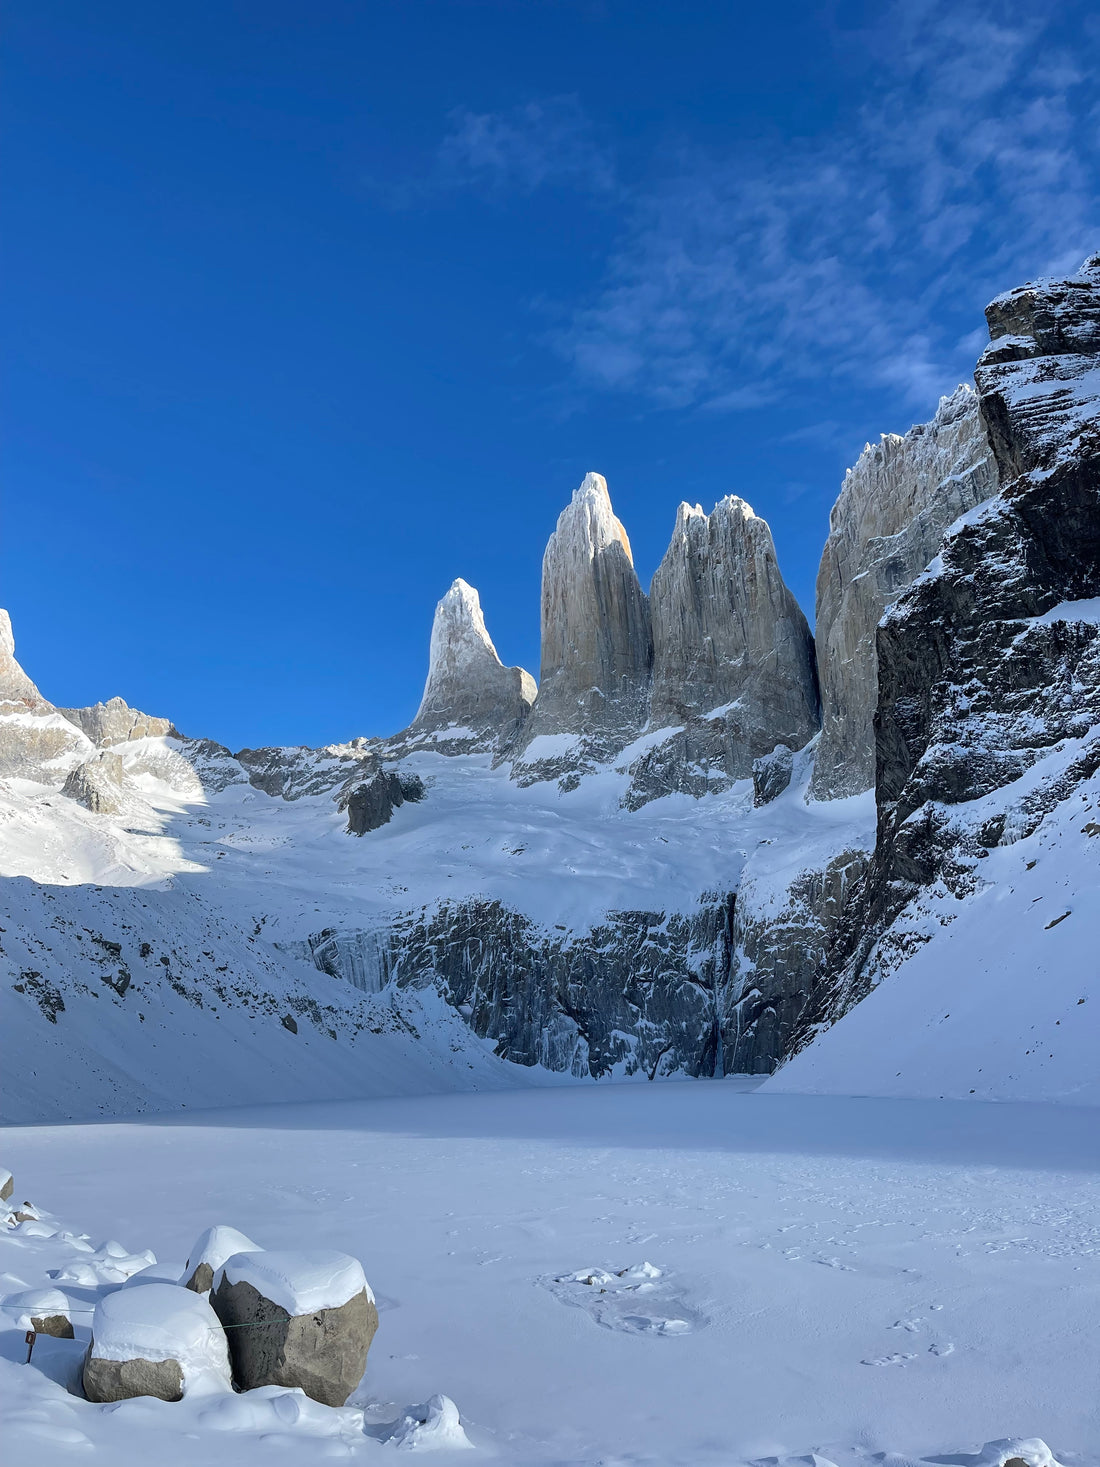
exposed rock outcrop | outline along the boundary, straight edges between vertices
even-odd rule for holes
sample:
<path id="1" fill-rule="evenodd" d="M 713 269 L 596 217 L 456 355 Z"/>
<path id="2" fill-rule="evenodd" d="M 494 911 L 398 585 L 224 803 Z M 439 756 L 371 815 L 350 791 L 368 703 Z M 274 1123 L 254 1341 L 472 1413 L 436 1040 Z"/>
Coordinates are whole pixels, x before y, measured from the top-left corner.
<path id="1" fill-rule="evenodd" d="M 707 516 L 699 506 L 680 505 L 670 545 L 653 579 L 650 596 L 653 636 L 652 727 L 684 725 L 682 732 L 647 750 L 632 768 L 632 786 L 625 802 L 631 809 L 673 790 L 700 795 L 752 775 L 754 762 L 782 744 L 790 751 L 802 749 L 818 730 L 818 698 L 813 639 L 804 615 L 780 574 L 770 528 L 742 499 L 729 495 Z"/>
<path id="2" fill-rule="evenodd" d="M 521 755 L 513 773 L 522 782 L 574 772 L 585 759 L 606 759 L 621 749 L 643 726 L 647 717 L 652 648 L 648 603 L 635 572 L 628 536 L 613 511 L 604 477 L 589 472 L 560 517 L 543 556 L 541 610 L 541 668 L 538 694 L 517 745 Z M 558 747 L 561 735 L 576 735 L 580 745 Z M 535 741 L 548 737 L 552 741 L 541 748 Z"/>
<path id="3" fill-rule="evenodd" d="M 64 708 L 57 711 L 81 730 L 97 747 L 107 748 L 118 744 L 148 737 L 178 736 L 170 720 L 152 717 L 132 708 L 120 697 L 113 697 L 105 703 L 98 703 L 88 708 Z"/>
<path id="4" fill-rule="evenodd" d="M 379 828 L 389 822 L 395 810 L 407 802 L 416 803 L 424 798 L 426 791 L 423 781 L 417 775 L 402 775 L 392 771 L 381 771 L 369 780 L 354 787 L 340 804 L 348 811 L 348 833 L 361 836 Z"/>
<path id="5" fill-rule="evenodd" d="M 319 934 L 302 944 L 303 954 L 325 971 L 373 992 L 390 981 L 400 988 L 436 988 L 481 1038 L 492 1040 L 500 1057 L 582 1077 L 640 1073 L 652 1078 L 677 1073 L 696 1076 L 713 1075 L 718 1058 L 718 992 L 729 970 L 729 930 L 733 901 L 729 894 L 706 894 L 692 912 L 613 912 L 586 933 L 550 933 L 495 899 L 442 904 L 427 912 L 414 914 L 386 932 Z"/>
<path id="6" fill-rule="evenodd" d="M 945 529 L 958 517 L 997 492 L 997 471 L 974 393 L 965 385 L 941 401 L 933 420 L 902 435 L 885 434 L 877 445 L 868 445 L 847 477 L 830 516 L 830 531 L 817 576 L 816 637 L 823 723 L 811 791 L 818 800 L 845 797 L 873 787 L 875 768 L 873 717 L 877 699 L 875 629 L 886 609 L 934 557 Z"/>
<path id="7" fill-rule="evenodd" d="M 93 759 L 75 768 L 69 773 L 61 792 L 76 801 L 94 814 L 117 814 L 122 810 L 123 762 L 119 754 L 104 750 Z"/>
<path id="8" fill-rule="evenodd" d="M 89 739 L 44 698 L 16 660 L 14 639 L 9 614 L 0 609 L 0 777 L 17 776 L 57 786 L 61 784 L 72 766 L 91 757 L 95 748 Z"/>
<path id="9" fill-rule="evenodd" d="M 337 799 L 356 783 L 375 774 L 381 767 L 381 743 L 378 739 L 356 738 L 347 743 L 326 746 L 320 749 L 298 746 L 243 749 L 230 757 L 228 750 L 207 741 L 200 745 L 192 740 L 193 763 L 205 765 L 215 782 L 234 782 L 230 775 L 234 760 L 253 787 L 271 796 L 293 801 L 304 797 L 334 792 Z"/>
<path id="10" fill-rule="evenodd" d="M 405 732 L 389 742 L 395 751 L 427 746 L 442 753 L 469 753 L 485 748 L 499 749 L 511 743 L 530 712 L 537 690 L 534 679 L 522 667 L 506 667 L 501 661 L 487 630 L 477 591 L 461 579 L 456 579 L 437 605 L 431 635 L 429 673 L 416 718 Z"/>
<path id="11" fill-rule="evenodd" d="M 962 897 L 981 885 L 980 860 L 989 847 L 1030 833 L 1100 765 L 1100 272 L 1099 255 L 1068 281 L 1040 281 L 995 300 L 987 313 L 994 339 L 975 372 L 979 398 L 1004 485 L 999 495 L 953 528 L 934 564 L 899 601 L 878 631 L 879 700 L 876 721 L 878 836 L 874 858 L 842 921 L 820 985 L 798 1024 L 797 1044 L 845 1012 L 928 934 L 909 930 L 899 918 L 910 902 L 934 885 L 946 896 Z M 1041 759 L 1060 750 L 1047 778 L 1033 768 Z M 950 921 L 950 902 L 938 916 Z"/>
<path id="12" fill-rule="evenodd" d="M 746 773 L 754 759 L 782 741 L 793 750 L 803 747 L 817 730 L 817 700 L 813 641 L 806 619 L 780 574 L 770 528 L 743 499 L 728 495 L 707 516 L 699 505 L 680 504 L 671 543 L 653 578 L 650 594 L 653 640 L 652 724 L 656 727 L 677 724 L 735 702 L 741 705 L 746 744 Z"/>

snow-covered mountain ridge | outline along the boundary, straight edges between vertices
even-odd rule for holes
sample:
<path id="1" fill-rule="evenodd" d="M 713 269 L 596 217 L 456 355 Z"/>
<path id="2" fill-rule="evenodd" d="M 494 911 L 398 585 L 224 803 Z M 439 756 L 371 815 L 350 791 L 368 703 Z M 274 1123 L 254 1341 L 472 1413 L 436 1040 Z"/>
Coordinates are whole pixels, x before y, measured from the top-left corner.
<path id="1" fill-rule="evenodd" d="M 589 475 L 560 519 L 544 560 L 542 684 L 498 661 L 475 590 L 458 581 L 438 607 L 424 700 L 408 731 L 325 749 L 225 750 L 112 701 L 90 710 L 55 709 L 18 666 L 7 622 L 0 648 L 0 872 L 5 884 L 0 1001 L 25 1066 L 8 1072 L 5 1113 L 17 1120 L 299 1096 L 332 1097 L 570 1077 L 767 1074 L 801 1048 L 772 1086 L 1100 1101 L 1095 1053 L 1100 734 L 1100 414 L 1096 392 L 1100 258 L 1066 282 L 1041 282 L 994 302 L 976 393 L 960 387 L 928 423 L 865 451 L 836 503 L 818 585 L 817 648 L 781 576 L 768 526 L 740 499 L 680 508 L 670 548 L 646 597 L 601 476 Z M 1032 1063 L 1030 1034 L 1042 1033 L 1046 1061 Z M 1037 928 L 1033 907 L 1066 906 Z"/>

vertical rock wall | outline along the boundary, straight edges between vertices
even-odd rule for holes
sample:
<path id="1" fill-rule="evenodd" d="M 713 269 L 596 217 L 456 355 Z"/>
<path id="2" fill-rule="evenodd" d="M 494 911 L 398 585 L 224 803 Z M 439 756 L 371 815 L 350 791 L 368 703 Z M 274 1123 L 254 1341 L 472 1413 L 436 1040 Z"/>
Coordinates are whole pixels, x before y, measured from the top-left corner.
<path id="1" fill-rule="evenodd" d="M 830 517 L 830 533 L 819 568 L 816 597 L 816 641 L 822 705 L 822 734 L 817 751 L 812 790 L 815 799 L 832 799 L 856 794 L 873 786 L 875 767 L 873 717 L 877 698 L 876 627 L 884 612 L 935 556 L 944 531 L 955 519 L 996 492 L 999 479 L 974 392 L 963 385 L 941 401 L 933 420 L 902 435 L 887 434 L 876 446 L 869 445 L 848 474 Z"/>

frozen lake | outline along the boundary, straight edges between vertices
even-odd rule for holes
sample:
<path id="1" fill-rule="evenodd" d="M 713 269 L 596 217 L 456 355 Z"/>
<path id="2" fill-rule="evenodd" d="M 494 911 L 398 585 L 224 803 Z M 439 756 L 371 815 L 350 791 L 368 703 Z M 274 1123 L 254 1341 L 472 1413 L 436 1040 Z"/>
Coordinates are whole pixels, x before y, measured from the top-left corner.
<path id="1" fill-rule="evenodd" d="M 836 1464 L 934 1459 L 966 1464 L 992 1438 L 1043 1437 L 1059 1461 L 1085 1467 L 1100 1461 L 1100 1184 L 1100 1117 L 1095 1109 L 1033 1105 L 829 1098 L 749 1092 L 732 1081 L 617 1085 L 239 1110 L 136 1122 L 8 1129 L 1 1157 L 24 1195 L 53 1215 L 45 1226 L 152 1251 L 179 1269 L 198 1234 L 214 1222 L 234 1225 L 268 1248 L 334 1247 L 360 1258 L 379 1299 L 381 1322 L 363 1383 L 342 1412 L 230 1397 L 93 1406 L 66 1393 L 62 1383 L 78 1366 L 88 1319 L 73 1343 L 40 1339 L 28 1368 L 22 1331 L 6 1323 L 0 1366 L 5 1462 L 108 1462 L 114 1467 L 392 1459 L 368 1430 L 439 1391 L 454 1399 L 478 1453 L 502 1464 L 693 1464 L 710 1467 L 818 1453 Z M 77 1254 L 62 1238 L 26 1235 L 26 1224 L 0 1238 L 1 1291 L 43 1287 Z M 61 1284 L 77 1309 L 95 1300 L 96 1288 Z"/>

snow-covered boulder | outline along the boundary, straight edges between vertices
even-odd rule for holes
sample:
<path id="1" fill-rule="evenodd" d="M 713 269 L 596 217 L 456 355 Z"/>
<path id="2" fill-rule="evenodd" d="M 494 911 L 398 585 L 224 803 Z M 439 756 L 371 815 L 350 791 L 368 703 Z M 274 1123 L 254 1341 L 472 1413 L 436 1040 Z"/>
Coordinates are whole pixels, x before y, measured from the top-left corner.
<path id="1" fill-rule="evenodd" d="M 230 1257 L 236 1254 L 262 1251 L 260 1246 L 238 1230 L 226 1225 L 214 1225 L 203 1232 L 190 1251 L 184 1269 L 179 1281 L 184 1287 L 199 1293 L 208 1293 L 213 1285 L 214 1275 Z"/>
<path id="2" fill-rule="evenodd" d="M 3 1300 L 3 1313 L 12 1320 L 16 1329 L 27 1330 L 60 1338 L 73 1339 L 74 1332 L 70 1317 L 70 1304 L 65 1294 L 57 1289 L 37 1289 L 10 1295 Z"/>
<path id="3" fill-rule="evenodd" d="M 331 1251 L 264 1251 L 236 1253 L 216 1272 L 210 1302 L 227 1331 L 235 1383 L 243 1390 L 270 1384 L 301 1388 L 308 1396 L 327 1405 L 342 1406 L 363 1375 L 369 1348 L 378 1324 L 375 1301 L 360 1264 L 348 1255 Z"/>
<path id="4" fill-rule="evenodd" d="M 0 1168 L 0 1200 L 7 1201 L 13 1195 L 14 1185 L 12 1173 L 5 1169 Z"/>
<path id="5" fill-rule="evenodd" d="M 177 1402 L 188 1391 L 228 1389 L 231 1381 L 225 1335 L 213 1310 L 203 1297 L 180 1286 L 166 1283 L 113 1292 L 97 1303 L 92 1326 L 92 1339 L 83 1368 L 83 1387 L 88 1399 L 101 1404 L 146 1395 Z"/>
<path id="6" fill-rule="evenodd" d="M 473 1445 L 469 1440 L 463 1428 L 458 1408 L 450 1398 L 436 1393 L 423 1405 L 410 1407 L 387 1440 L 399 1448 L 418 1451 L 471 1449 Z"/>

